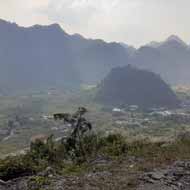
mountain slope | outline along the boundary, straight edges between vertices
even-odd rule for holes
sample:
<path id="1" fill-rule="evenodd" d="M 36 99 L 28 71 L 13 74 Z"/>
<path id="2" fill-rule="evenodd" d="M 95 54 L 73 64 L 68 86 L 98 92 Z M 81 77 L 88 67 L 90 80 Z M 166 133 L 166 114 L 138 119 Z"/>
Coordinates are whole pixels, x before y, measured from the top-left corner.
<path id="1" fill-rule="evenodd" d="M 28 28 L 21 27 L 15 24 L 0 20 L 0 88 L 3 89 L 38 89 L 50 87 L 77 87 L 82 83 L 95 83 L 102 79 L 109 71 L 113 67 L 125 64 L 128 59 L 128 55 L 124 48 L 120 44 L 112 43 L 107 43 L 101 40 L 94 40 L 86 39 L 79 35 L 70 35 L 63 31 L 58 24 L 56 24 L 45 26 L 36 25 Z"/>
<path id="2" fill-rule="evenodd" d="M 131 59 L 131 63 L 133 64 L 139 68 L 146 69 L 152 71 L 161 75 L 164 80 L 173 85 L 181 84 L 185 84 L 189 85 L 190 83 L 190 77 L 189 73 L 190 69 L 190 50 L 187 44 L 180 39 L 179 37 L 175 36 L 170 36 L 166 41 L 159 43 L 155 42 L 142 47 L 137 50 L 134 55 Z"/>
<path id="3" fill-rule="evenodd" d="M 95 84 L 101 81 L 109 72 L 113 67 L 124 66 L 128 64 L 132 64 L 139 68 L 146 69 L 154 72 L 160 74 L 165 81 L 173 85 L 180 84 L 190 84 L 190 77 L 189 73 L 190 67 L 190 49 L 178 36 L 172 36 L 163 42 L 153 42 L 138 49 L 134 48 L 122 43 L 107 43 L 102 40 L 98 40 L 86 39 L 78 34 L 70 35 L 63 31 L 61 27 L 57 24 L 53 24 L 48 26 L 43 26 L 37 25 L 27 28 L 21 27 L 16 24 L 0 20 L 0 93 L 3 91 L 7 91 L 40 89 L 45 89 L 53 87 L 64 88 L 77 88 L 82 84 Z"/>
<path id="4" fill-rule="evenodd" d="M 109 74 L 101 83 L 98 88 L 97 92 L 96 99 L 102 103 L 115 106 L 126 105 L 137 105 L 142 108 L 161 107 L 167 107 L 171 108 L 176 107 L 179 103 L 176 96 L 172 91 L 168 85 L 157 75 L 151 72 L 146 71 L 137 69 L 129 65 L 129 66 L 114 68 Z"/>
<path id="5" fill-rule="evenodd" d="M 74 62 L 72 55 L 68 47 L 69 46 L 69 42 L 67 38 L 67 34 L 63 31 L 61 29 L 58 25 L 42 26 L 35 25 L 35 26 L 28 28 L 19 27 L 15 24 L 8 23 L 3 21 L 0 21 L 0 79 L 0 84 L 1 88 L 5 88 L 9 90 L 20 89 L 41 89 L 42 87 L 71 85 L 70 82 L 72 79 L 72 85 L 76 85 L 79 78 L 77 72 L 73 66 Z M 67 64 L 62 64 L 65 62 Z"/>

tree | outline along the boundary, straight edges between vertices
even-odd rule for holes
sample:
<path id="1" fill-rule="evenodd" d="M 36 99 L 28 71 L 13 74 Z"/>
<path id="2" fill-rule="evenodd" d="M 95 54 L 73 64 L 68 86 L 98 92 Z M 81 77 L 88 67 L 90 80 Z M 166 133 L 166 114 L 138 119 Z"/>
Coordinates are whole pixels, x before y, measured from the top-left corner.
<path id="1" fill-rule="evenodd" d="M 57 120 L 57 119 L 64 120 L 65 123 L 70 124 L 72 129 L 73 129 L 71 134 L 66 140 L 62 139 L 62 144 L 66 145 L 65 146 L 66 152 L 73 158 L 80 157 L 86 160 L 86 153 L 83 145 L 83 141 L 85 134 L 89 131 L 91 131 L 92 127 L 91 123 L 88 121 L 87 120 L 84 116 L 87 111 L 87 109 L 83 107 L 79 107 L 77 111 L 73 114 L 64 113 L 54 114 L 54 119 Z"/>

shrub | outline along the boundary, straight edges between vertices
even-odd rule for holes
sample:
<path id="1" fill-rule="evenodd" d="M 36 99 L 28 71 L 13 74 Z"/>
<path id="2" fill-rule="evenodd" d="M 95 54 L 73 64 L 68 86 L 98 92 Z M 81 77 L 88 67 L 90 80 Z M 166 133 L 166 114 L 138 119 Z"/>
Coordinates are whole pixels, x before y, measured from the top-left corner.
<path id="1" fill-rule="evenodd" d="M 41 160 L 45 160 L 49 162 L 54 162 L 56 159 L 56 154 L 55 145 L 53 141 L 53 136 L 52 134 L 49 138 L 48 136 L 47 142 L 44 142 L 39 139 L 40 140 L 36 140 L 36 141 L 31 143 L 30 147 L 30 151 L 29 153 L 32 158 L 36 161 Z"/>
<path id="2" fill-rule="evenodd" d="M 88 157 L 93 157 L 97 155 L 98 151 L 98 136 L 95 134 L 92 134 L 84 136 L 84 138 L 82 140 L 83 148 L 85 152 L 85 155 Z"/>
<path id="3" fill-rule="evenodd" d="M 6 181 L 23 176 L 30 175 L 34 173 L 36 173 L 35 172 L 29 160 L 26 160 L 25 157 L 20 156 L 16 156 L 14 157 L 8 157 L 5 159 L 0 161 L 0 179 Z"/>
<path id="4" fill-rule="evenodd" d="M 98 146 L 103 154 L 107 154 L 109 156 L 121 156 L 119 155 L 123 154 L 127 152 L 127 144 L 124 137 L 119 134 L 111 134 L 106 137 L 103 137 L 99 139 Z"/>
<path id="5" fill-rule="evenodd" d="M 50 182 L 48 178 L 49 177 L 39 176 L 34 176 L 32 177 L 31 177 L 27 183 L 28 188 L 31 190 L 43 190 L 43 186 L 51 184 L 50 183 Z"/>
<path id="6" fill-rule="evenodd" d="M 87 166 L 84 164 L 79 164 L 81 165 L 77 164 L 68 164 L 68 163 L 64 165 L 62 170 L 62 174 L 67 175 L 77 175 L 82 173 L 86 171 L 87 170 Z"/>

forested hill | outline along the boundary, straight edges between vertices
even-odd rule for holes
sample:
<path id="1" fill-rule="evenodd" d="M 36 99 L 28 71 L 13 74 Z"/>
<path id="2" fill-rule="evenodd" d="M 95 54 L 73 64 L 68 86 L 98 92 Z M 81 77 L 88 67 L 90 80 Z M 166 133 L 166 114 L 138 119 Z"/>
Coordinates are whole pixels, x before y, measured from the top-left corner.
<path id="1" fill-rule="evenodd" d="M 124 106 L 131 105 L 137 105 L 143 108 L 166 107 L 173 108 L 179 105 L 179 101 L 174 93 L 166 83 L 157 75 L 151 72 L 143 70 L 137 69 L 129 65 L 129 66 L 114 68 L 104 80 L 99 84 L 97 91 L 96 100 L 102 103 L 109 105 L 117 106 L 124 105 Z"/>

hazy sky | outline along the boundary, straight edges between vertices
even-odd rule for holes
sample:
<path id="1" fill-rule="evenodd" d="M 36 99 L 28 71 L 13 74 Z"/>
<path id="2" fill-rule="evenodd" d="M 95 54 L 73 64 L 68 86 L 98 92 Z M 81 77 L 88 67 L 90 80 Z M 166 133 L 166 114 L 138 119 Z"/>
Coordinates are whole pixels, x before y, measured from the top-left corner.
<path id="1" fill-rule="evenodd" d="M 63 28 L 63 29 L 69 33 L 80 33 L 86 37 L 97 38 L 101 38 L 107 41 L 120 41 L 137 46 L 144 44 L 153 40 L 162 41 L 170 35 L 175 34 L 179 36 L 188 43 L 190 43 L 190 0 L 0 0 L 0 18 L 16 22 L 20 25 L 27 26 L 35 24 L 48 24 L 56 22 L 60 24 Z"/>

